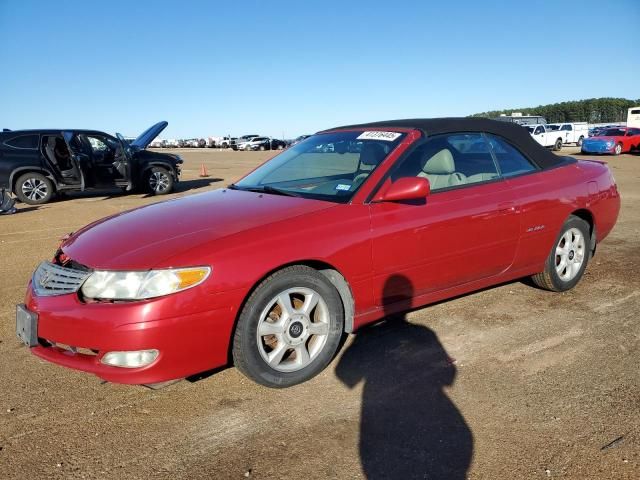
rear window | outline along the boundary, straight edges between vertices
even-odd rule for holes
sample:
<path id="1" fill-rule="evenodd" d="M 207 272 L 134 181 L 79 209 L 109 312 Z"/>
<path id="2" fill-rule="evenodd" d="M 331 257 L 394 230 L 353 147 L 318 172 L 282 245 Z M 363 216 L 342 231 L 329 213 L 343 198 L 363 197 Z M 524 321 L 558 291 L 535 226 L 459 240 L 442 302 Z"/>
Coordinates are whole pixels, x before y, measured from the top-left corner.
<path id="1" fill-rule="evenodd" d="M 10 147 L 21 149 L 38 149 L 39 135 L 35 134 L 29 134 L 27 135 L 22 135 L 14 137 L 5 141 L 4 144 Z"/>

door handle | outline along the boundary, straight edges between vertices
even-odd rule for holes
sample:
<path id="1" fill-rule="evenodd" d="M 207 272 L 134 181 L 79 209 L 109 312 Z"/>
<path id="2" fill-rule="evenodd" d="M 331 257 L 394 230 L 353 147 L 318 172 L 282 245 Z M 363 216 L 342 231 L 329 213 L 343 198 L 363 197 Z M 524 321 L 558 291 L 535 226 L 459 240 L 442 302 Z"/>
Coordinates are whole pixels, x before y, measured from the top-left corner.
<path id="1" fill-rule="evenodd" d="M 497 208 L 499 213 L 512 213 L 516 210 L 514 202 L 503 202 L 498 204 Z"/>

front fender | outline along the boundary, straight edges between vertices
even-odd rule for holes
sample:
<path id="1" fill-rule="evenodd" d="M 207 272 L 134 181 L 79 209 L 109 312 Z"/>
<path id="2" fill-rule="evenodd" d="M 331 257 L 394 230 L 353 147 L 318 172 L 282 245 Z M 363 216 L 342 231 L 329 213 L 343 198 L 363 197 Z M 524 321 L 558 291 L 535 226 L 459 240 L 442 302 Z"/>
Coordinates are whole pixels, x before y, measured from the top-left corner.
<path id="1" fill-rule="evenodd" d="M 172 175 L 175 182 L 179 181 L 179 176 L 177 170 L 175 166 L 167 162 L 157 161 L 153 161 L 145 164 L 139 171 L 138 180 L 142 181 L 147 173 L 154 167 L 161 167 L 167 169 Z"/>

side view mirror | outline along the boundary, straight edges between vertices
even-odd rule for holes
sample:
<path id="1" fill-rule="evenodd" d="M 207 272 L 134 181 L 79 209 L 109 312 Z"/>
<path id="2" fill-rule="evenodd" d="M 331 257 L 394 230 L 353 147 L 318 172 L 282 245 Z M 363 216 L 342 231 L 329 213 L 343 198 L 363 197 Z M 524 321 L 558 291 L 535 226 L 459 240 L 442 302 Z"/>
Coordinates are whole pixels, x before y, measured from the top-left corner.
<path id="1" fill-rule="evenodd" d="M 395 202 L 402 201 L 426 199 L 430 192 L 430 184 L 427 178 L 419 177 L 405 177 L 399 179 L 392 183 L 386 191 L 379 197 L 378 201 L 389 202 Z"/>

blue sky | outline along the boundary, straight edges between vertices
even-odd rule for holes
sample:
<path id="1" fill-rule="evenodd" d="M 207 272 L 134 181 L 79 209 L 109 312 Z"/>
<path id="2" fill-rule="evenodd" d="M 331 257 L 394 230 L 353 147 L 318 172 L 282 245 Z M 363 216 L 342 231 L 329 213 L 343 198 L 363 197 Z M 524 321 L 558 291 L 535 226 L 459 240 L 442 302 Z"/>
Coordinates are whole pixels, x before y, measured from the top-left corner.
<path id="1" fill-rule="evenodd" d="M 474 1 L 438 2 L 313 1 L 227 2 L 205 1 L 59 1 L 0 0 L 0 128 L 78 127 L 135 135 L 159 119 L 170 122 L 163 138 L 256 133 L 288 138 L 345 123 L 395 118 L 467 115 L 481 111 L 603 96 L 640 98 L 640 52 L 639 48 L 640 4 L 638 0 L 598 1 Z"/>

